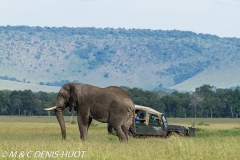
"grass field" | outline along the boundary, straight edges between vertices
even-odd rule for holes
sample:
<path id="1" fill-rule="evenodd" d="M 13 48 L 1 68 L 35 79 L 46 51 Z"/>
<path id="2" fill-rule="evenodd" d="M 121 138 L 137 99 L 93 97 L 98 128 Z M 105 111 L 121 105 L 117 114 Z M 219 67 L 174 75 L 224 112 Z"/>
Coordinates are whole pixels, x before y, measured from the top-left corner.
<path id="1" fill-rule="evenodd" d="M 0 116 L 0 159 L 46 159 L 71 159 L 104 160 L 102 159 L 110 160 L 123 159 L 138 160 L 157 160 L 165 159 L 182 160 L 211 160 L 213 159 L 220 160 L 224 159 L 229 160 L 236 160 L 240 159 L 240 119 L 203 119 L 199 118 L 194 120 L 196 130 L 196 136 L 193 138 L 174 136 L 167 138 L 129 138 L 128 143 L 119 143 L 117 136 L 107 134 L 106 124 L 101 123 L 94 121 L 90 127 L 88 137 L 88 141 L 84 142 L 84 143 L 80 141 L 78 128 L 77 124 L 69 124 L 69 117 L 65 117 L 67 132 L 67 141 L 61 141 L 61 134 L 59 125 L 55 117 L 33 117 L 11 116 Z M 191 127 L 192 119 L 176 118 L 169 118 L 168 121 L 172 124 L 180 124 Z M 76 116 L 72 119 L 76 121 Z"/>

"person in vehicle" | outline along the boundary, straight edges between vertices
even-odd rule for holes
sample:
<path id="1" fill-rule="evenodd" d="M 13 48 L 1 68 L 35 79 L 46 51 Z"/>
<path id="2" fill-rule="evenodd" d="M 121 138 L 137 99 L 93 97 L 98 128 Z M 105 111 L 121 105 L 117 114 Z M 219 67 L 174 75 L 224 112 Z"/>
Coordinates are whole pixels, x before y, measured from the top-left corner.
<path id="1" fill-rule="evenodd" d="M 156 123 L 155 118 L 154 120 L 154 116 L 150 116 L 149 123 Z"/>
<path id="2" fill-rule="evenodd" d="M 143 113 L 141 113 L 140 116 L 139 121 L 140 119 L 140 123 L 144 123 L 145 122 L 145 118 Z"/>
<path id="3" fill-rule="evenodd" d="M 135 123 L 140 123 L 139 118 L 139 117 L 136 113 L 135 115 Z"/>

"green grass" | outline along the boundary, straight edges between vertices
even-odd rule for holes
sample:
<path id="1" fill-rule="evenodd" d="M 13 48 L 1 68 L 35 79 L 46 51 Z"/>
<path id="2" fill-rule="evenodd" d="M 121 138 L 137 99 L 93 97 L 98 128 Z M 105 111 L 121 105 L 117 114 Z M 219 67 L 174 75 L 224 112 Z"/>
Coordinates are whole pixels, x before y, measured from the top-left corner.
<path id="1" fill-rule="evenodd" d="M 239 119 L 196 119 L 195 124 L 202 122 L 209 124 L 208 126 L 202 125 L 194 125 L 197 129 L 196 133 L 196 137 L 193 138 L 174 136 L 167 138 L 159 138 L 155 137 L 145 138 L 129 138 L 128 143 L 120 143 L 116 136 L 107 134 L 106 124 L 101 123 L 94 121 L 89 130 L 88 139 L 86 142 L 81 142 L 77 124 L 72 124 L 66 123 L 67 133 L 67 140 L 62 142 L 61 137 L 60 128 L 55 117 L 40 117 L 0 116 L 0 159 L 34 159 L 34 154 L 41 153 L 46 153 L 43 151 L 54 152 L 59 152 L 58 156 L 54 158 L 52 155 L 50 158 L 43 156 L 45 158 L 37 157 L 41 159 L 85 159 L 90 160 L 101 159 L 111 160 L 115 159 L 146 160 L 168 159 L 179 160 L 192 159 L 196 160 L 200 159 L 204 160 L 209 159 L 215 159 L 219 160 L 226 159 L 240 159 L 240 126 Z M 24 158 L 16 157 L 15 158 L 9 157 L 2 158 L 1 155 L 4 151 L 9 152 L 14 151 L 27 153 L 31 151 L 29 155 L 33 158 L 28 158 L 26 154 Z M 168 121 L 172 124 L 182 124 L 187 126 L 191 126 L 191 119 L 181 119 L 169 118 Z M 62 152 L 63 153 L 71 152 L 78 153 L 77 151 L 86 151 L 83 158 L 81 156 L 74 158 L 61 157 Z M 65 117 L 65 121 L 69 121 L 69 117 Z M 76 120 L 76 116 L 72 119 Z"/>

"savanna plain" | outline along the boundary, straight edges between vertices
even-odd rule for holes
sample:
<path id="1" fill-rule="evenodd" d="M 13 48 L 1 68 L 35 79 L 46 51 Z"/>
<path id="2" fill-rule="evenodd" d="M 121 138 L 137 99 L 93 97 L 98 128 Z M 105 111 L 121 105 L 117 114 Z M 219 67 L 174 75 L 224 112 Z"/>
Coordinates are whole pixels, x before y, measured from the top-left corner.
<path id="1" fill-rule="evenodd" d="M 193 118 L 168 118 L 168 122 L 171 124 L 177 124 L 189 127 L 194 123 L 196 129 L 196 133 L 195 137 L 182 137 L 175 135 L 165 138 L 156 137 L 138 138 L 130 137 L 128 143 L 120 143 L 115 135 L 108 134 L 106 124 L 93 121 L 89 129 L 88 139 L 85 143 L 80 140 L 78 126 L 75 122 L 77 117 L 73 117 L 73 124 L 69 123 L 70 117 L 65 117 L 67 136 L 66 142 L 61 140 L 61 134 L 59 125 L 55 116 L 35 116 L 31 117 L 17 116 L 0 116 L 0 159 L 6 160 L 13 159 L 74 159 L 97 160 L 113 160 L 117 159 L 126 160 L 159 160 L 163 159 L 174 160 L 211 160 L 215 159 L 220 160 L 240 160 L 240 119 L 232 118 Z"/>

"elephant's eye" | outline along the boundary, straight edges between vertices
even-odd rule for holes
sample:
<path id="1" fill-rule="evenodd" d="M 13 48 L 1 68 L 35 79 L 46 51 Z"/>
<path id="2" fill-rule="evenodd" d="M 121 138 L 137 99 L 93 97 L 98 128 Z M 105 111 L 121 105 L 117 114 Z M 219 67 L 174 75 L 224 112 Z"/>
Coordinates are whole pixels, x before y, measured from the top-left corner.
<path id="1" fill-rule="evenodd" d="M 58 97 L 62 97 L 62 98 L 66 99 L 66 95 L 62 93 L 59 93 Z"/>

